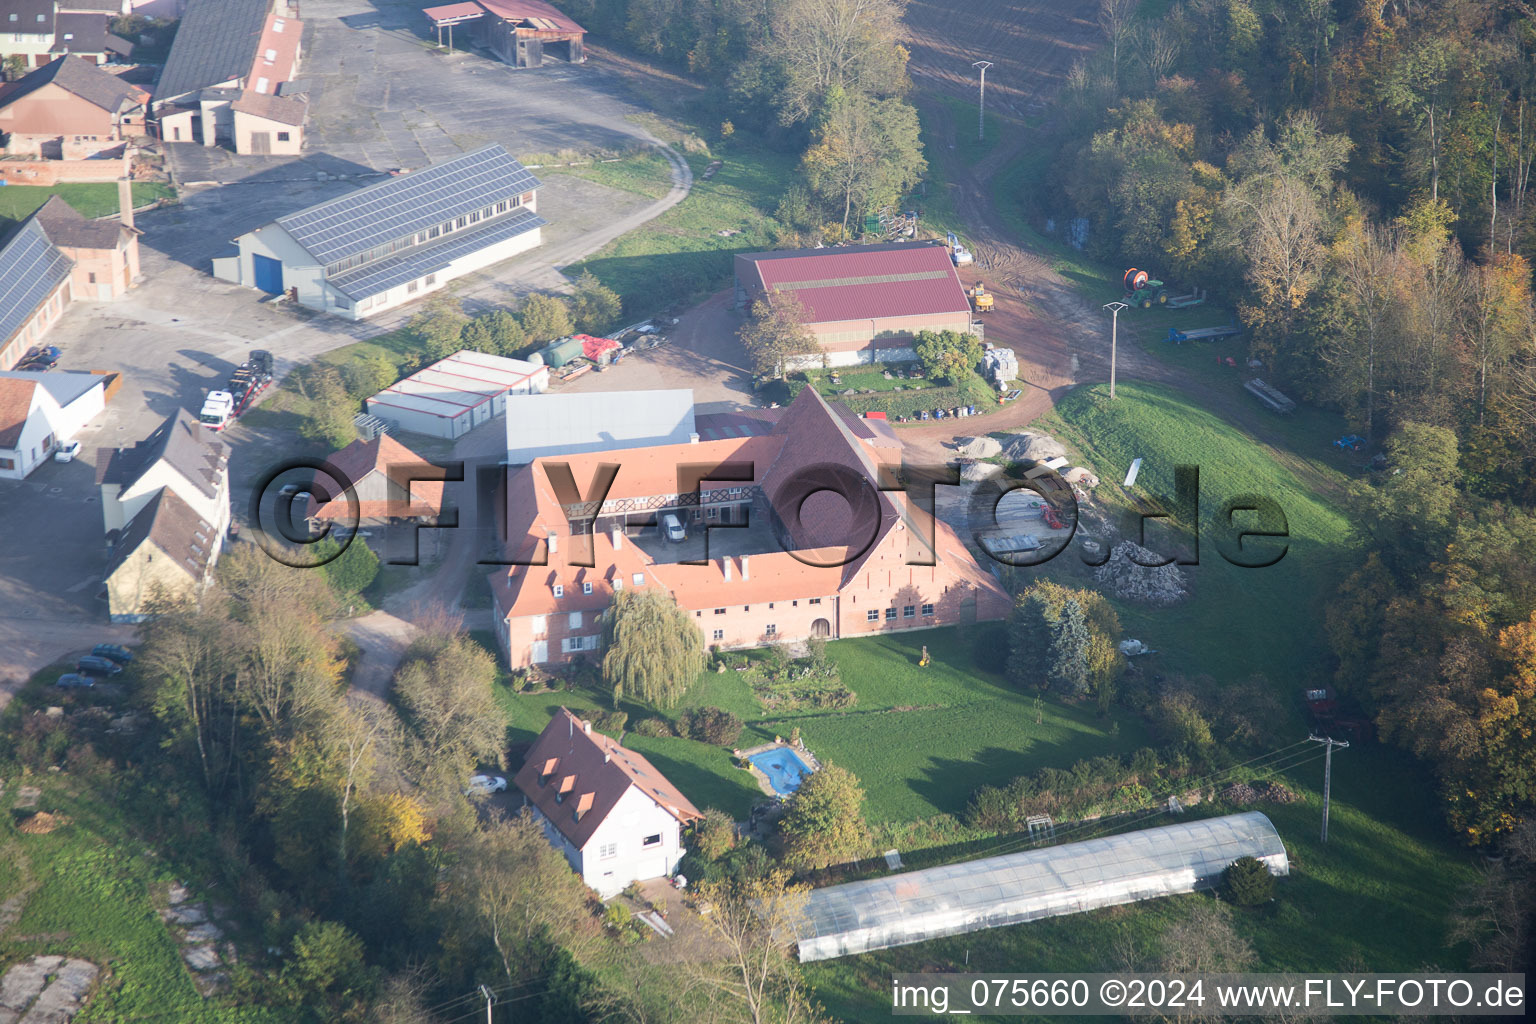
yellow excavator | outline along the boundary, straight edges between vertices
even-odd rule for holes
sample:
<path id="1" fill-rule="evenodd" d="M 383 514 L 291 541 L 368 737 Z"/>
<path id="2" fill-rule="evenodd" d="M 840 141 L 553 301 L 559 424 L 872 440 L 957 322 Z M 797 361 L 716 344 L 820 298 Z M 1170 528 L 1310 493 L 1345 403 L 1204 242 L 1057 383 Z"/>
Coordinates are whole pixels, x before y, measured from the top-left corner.
<path id="1" fill-rule="evenodd" d="M 978 281 L 967 293 L 971 300 L 973 308 L 976 314 L 987 313 L 993 311 L 994 298 L 993 294 L 986 291 L 984 283 Z"/>

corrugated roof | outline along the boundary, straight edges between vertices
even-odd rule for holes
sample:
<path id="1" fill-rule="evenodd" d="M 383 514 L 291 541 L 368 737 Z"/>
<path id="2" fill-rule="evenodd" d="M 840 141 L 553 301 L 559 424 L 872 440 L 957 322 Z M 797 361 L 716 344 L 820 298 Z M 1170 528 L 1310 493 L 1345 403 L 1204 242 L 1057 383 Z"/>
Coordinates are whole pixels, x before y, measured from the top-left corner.
<path id="1" fill-rule="evenodd" d="M 485 14 L 485 10 L 479 3 L 471 2 L 461 2 L 435 7 L 430 7 L 423 10 L 428 19 L 434 21 L 469 18 Z"/>
<path id="2" fill-rule="evenodd" d="M 696 807 L 642 755 L 595 731 L 587 732 L 586 724 L 562 706 L 537 739 L 513 782 L 572 845 L 581 850 L 632 786 L 683 825 L 703 817 Z"/>
<path id="3" fill-rule="evenodd" d="M 545 226 L 548 222 L 526 208 L 518 208 L 506 215 L 483 223 L 474 228 L 451 235 L 442 241 L 405 250 L 398 254 L 328 278 L 327 282 L 343 294 L 356 301 L 444 269 L 459 258 Z M 371 248 L 389 239 L 370 238 L 366 243 L 343 252 L 327 255 L 316 252 L 316 258 L 327 263 L 362 249 Z M 457 214 L 446 212 L 430 218 L 428 222 L 434 224 Z M 402 230 L 401 234 L 410 233 L 428 225 L 424 224 Z M 357 225 L 349 234 L 360 234 L 368 225 Z M 496 200 L 492 198 L 467 209 L 478 209 Z"/>
<path id="4" fill-rule="evenodd" d="M 538 27 L 542 30 L 579 33 L 584 33 L 585 29 L 560 10 L 542 0 L 479 0 L 480 5 L 499 17 L 512 23 L 530 22 L 530 27 Z M 546 24 L 534 26 L 534 21 L 541 21 Z"/>
<path id="5" fill-rule="evenodd" d="M 539 181 L 499 144 L 492 144 L 442 163 L 379 183 L 279 218 L 276 223 L 324 265 L 406 236 L 539 187 Z M 376 290 L 363 290 L 358 296 L 374 294 Z M 349 276 L 328 279 L 334 283 Z"/>
<path id="6" fill-rule="evenodd" d="M 945 313 L 969 313 L 970 305 L 945 246 L 923 243 L 888 244 L 738 255 L 757 278 L 756 284 L 764 290 L 790 292 L 807 308 L 811 324 Z"/>
<path id="7" fill-rule="evenodd" d="M 14 336 L 29 320 L 37 309 L 71 273 L 73 264 L 51 241 L 35 217 L 29 217 L 0 248 L 0 346 Z"/>
<path id="8" fill-rule="evenodd" d="M 251 70 L 272 0 L 189 0 L 155 91 L 156 103 L 164 102 L 225 82 L 241 79 Z"/>
<path id="9" fill-rule="evenodd" d="M 16 371 L 0 371 L 0 380 L 23 379 L 43 388 L 61 407 L 66 407 L 91 389 L 105 381 L 106 376 L 88 371 L 68 370 L 52 370 L 40 373 Z"/>
<path id="10" fill-rule="evenodd" d="M 77 56 L 61 56 L 17 81 L 0 89 L 0 107 L 5 107 L 43 86 L 52 83 L 106 111 L 117 113 L 141 105 L 147 98 L 147 93 Z"/>
<path id="11" fill-rule="evenodd" d="M 1193 890 L 1214 883 L 1226 867 L 1244 855 L 1258 857 L 1277 875 L 1287 875 L 1289 866 L 1284 846 L 1268 817 L 1256 811 L 1165 826 L 816 889 L 809 893 L 793 927 L 801 961 L 812 961 Z"/>

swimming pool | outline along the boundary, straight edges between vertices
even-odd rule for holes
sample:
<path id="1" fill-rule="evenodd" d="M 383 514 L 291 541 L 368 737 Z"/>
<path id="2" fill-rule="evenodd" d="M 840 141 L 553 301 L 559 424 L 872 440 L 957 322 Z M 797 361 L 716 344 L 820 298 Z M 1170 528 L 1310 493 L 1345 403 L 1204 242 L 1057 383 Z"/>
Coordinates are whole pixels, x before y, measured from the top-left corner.
<path id="1" fill-rule="evenodd" d="M 767 776 L 774 791 L 781 796 L 788 796 L 796 790 L 804 778 L 811 774 L 811 770 L 801 758 L 790 747 L 778 747 L 748 756 L 748 760 Z"/>

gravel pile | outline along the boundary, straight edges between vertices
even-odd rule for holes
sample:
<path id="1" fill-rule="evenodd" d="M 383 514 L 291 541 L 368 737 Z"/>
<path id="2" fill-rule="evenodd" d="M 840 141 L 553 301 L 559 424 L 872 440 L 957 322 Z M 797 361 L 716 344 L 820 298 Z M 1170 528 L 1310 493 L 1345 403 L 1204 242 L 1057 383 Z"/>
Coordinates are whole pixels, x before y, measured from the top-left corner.
<path id="1" fill-rule="evenodd" d="M 1066 450 L 1058 441 L 1049 435 L 1022 433 L 1012 436 L 1003 446 L 1003 451 L 1010 460 L 1027 460 L 1042 462 L 1052 458 L 1066 457 Z"/>
<path id="2" fill-rule="evenodd" d="M 998 440 L 987 436 L 977 437 L 956 437 L 955 442 L 956 451 L 962 456 L 981 459 L 990 458 L 1001 453 L 1002 445 Z"/>
<path id="3" fill-rule="evenodd" d="M 1154 563 L 1160 560 L 1158 555 L 1130 541 L 1123 541 L 1113 548 L 1109 560 L 1095 571 L 1095 579 L 1118 598 L 1162 606 L 1171 605 L 1188 598 L 1189 592 L 1182 572 L 1175 563 L 1151 568 L 1136 562 L 1133 557 L 1147 563 Z"/>

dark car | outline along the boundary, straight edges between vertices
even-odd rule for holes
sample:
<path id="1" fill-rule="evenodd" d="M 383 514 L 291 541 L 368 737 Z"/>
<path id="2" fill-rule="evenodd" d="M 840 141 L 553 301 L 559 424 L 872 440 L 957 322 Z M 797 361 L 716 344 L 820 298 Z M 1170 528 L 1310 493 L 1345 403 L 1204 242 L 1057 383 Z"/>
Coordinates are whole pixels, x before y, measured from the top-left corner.
<path id="1" fill-rule="evenodd" d="M 89 688 L 95 686 L 95 680 L 89 676 L 75 673 L 69 673 L 60 676 L 55 685 L 61 688 Z"/>
<path id="2" fill-rule="evenodd" d="M 77 671 L 92 675 L 111 676 L 122 672 L 122 667 L 115 662 L 107 658 L 92 655 L 82 657 L 77 664 Z"/>
<path id="3" fill-rule="evenodd" d="M 113 644 L 102 643 L 95 646 L 91 652 L 92 656 L 111 660 L 119 664 L 125 665 L 133 661 L 134 657 L 133 652 L 122 646 Z"/>
<path id="4" fill-rule="evenodd" d="M 19 362 L 19 369 L 26 370 L 44 370 L 51 369 L 56 366 L 62 354 L 60 349 L 54 345 L 29 350 Z"/>

